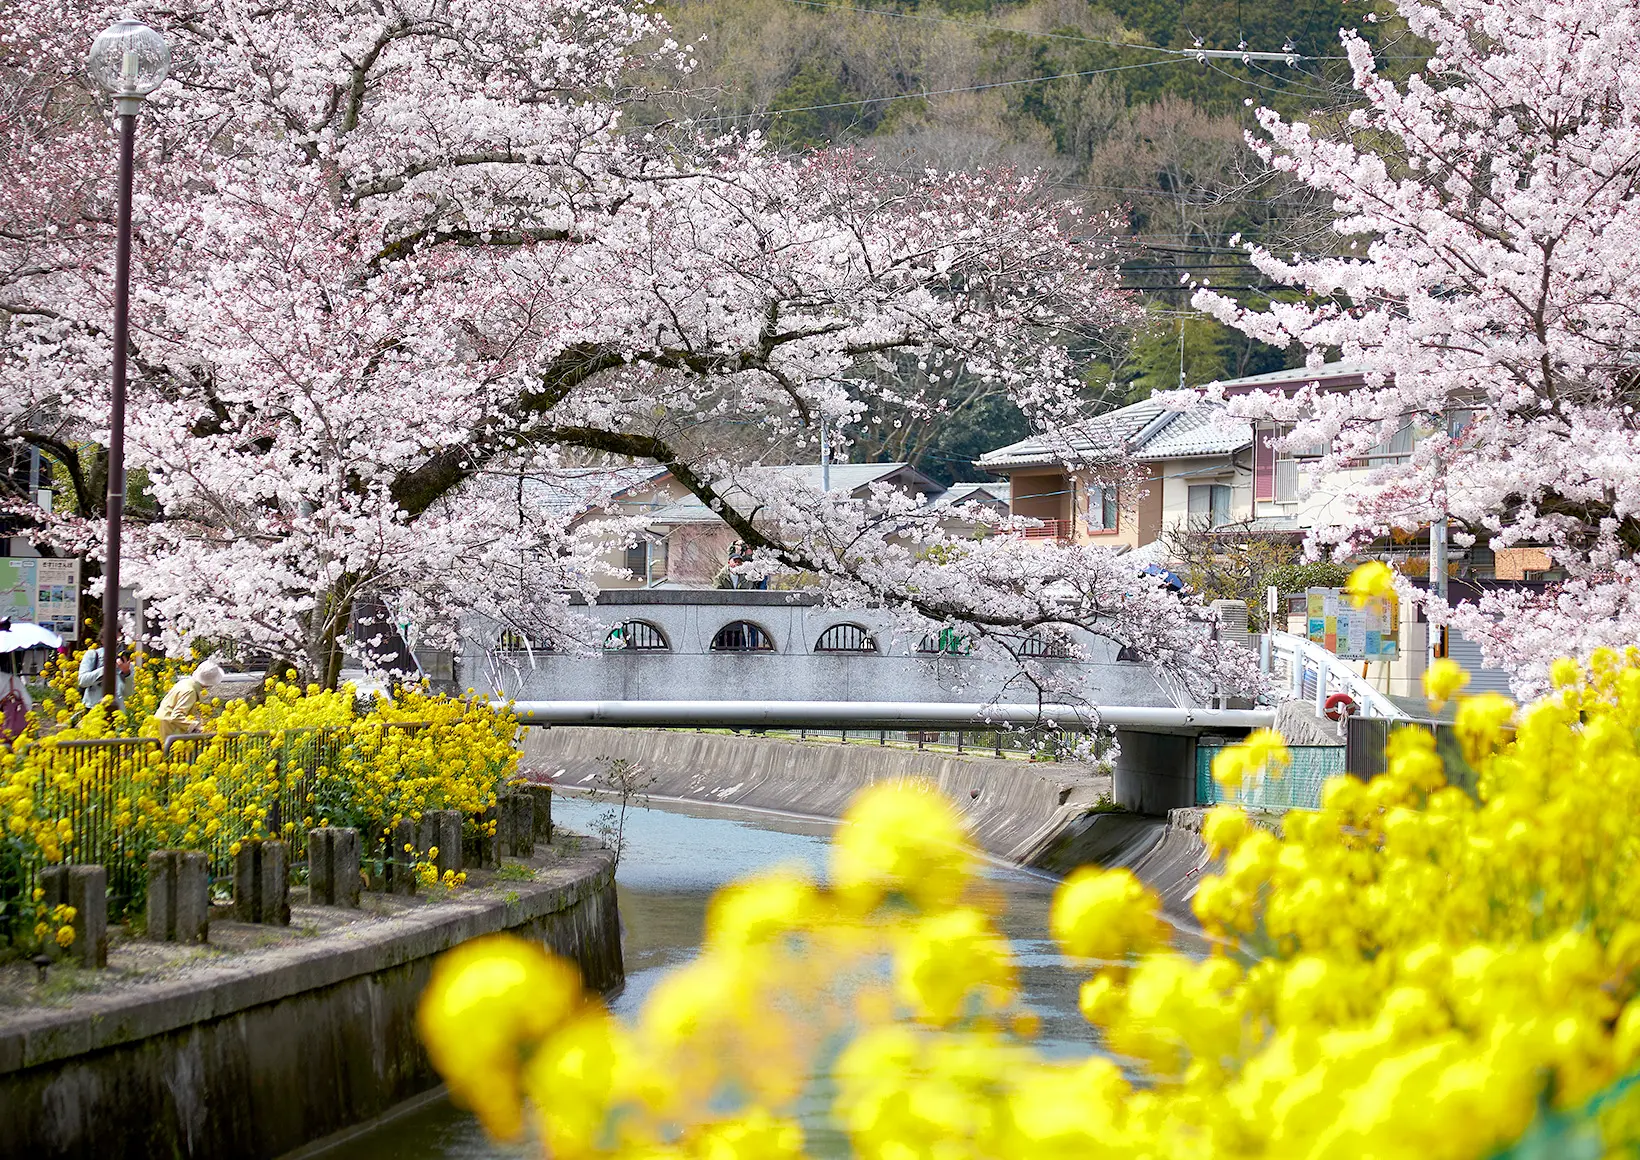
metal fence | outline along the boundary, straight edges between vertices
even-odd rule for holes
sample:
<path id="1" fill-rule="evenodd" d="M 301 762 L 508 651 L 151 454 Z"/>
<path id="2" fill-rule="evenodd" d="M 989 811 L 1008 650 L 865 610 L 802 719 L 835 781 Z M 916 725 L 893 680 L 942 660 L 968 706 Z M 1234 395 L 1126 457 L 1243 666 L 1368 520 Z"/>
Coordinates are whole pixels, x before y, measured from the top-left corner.
<path id="1" fill-rule="evenodd" d="M 1269 775 L 1245 783 L 1235 791 L 1228 791 L 1215 782 L 1211 774 L 1212 760 L 1225 747 L 1198 745 L 1196 752 L 1196 800 L 1199 805 L 1226 803 L 1257 809 L 1279 810 L 1320 808 L 1322 789 L 1328 778 L 1346 773 L 1345 750 L 1344 746 L 1289 746 L 1292 761 L 1279 778 Z"/>
<path id="2" fill-rule="evenodd" d="M 315 801 L 335 790 L 354 763 L 380 751 L 390 731 L 427 729 L 425 721 L 175 736 L 165 745 L 151 738 L 44 741 L 28 747 L 28 756 L 40 771 L 34 787 L 37 816 L 66 822 L 60 843 L 63 863 L 104 865 L 115 911 L 124 909 L 145 885 L 147 855 L 163 844 L 156 831 L 187 826 L 208 778 L 226 806 L 212 811 L 216 819 L 191 845 L 208 853 L 212 878 L 232 877 L 235 843 L 259 834 L 281 837 L 290 842 L 293 867 L 305 861 L 305 829 Z M 10 875 L 22 889 L 31 889 L 36 866 L 16 866 Z M 21 763 L 24 752 L 16 751 L 11 760 Z"/>

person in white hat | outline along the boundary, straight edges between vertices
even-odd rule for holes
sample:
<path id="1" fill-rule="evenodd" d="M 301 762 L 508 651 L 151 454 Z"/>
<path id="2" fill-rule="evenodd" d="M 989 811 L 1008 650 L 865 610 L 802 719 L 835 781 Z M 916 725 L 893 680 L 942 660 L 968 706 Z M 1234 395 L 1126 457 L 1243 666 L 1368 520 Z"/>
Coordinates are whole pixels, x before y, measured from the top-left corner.
<path id="1" fill-rule="evenodd" d="M 209 695 L 220 683 L 224 675 L 221 666 L 213 660 L 206 660 L 199 665 L 193 673 L 180 677 L 161 702 L 153 717 L 157 737 L 163 746 L 168 744 L 170 738 L 179 734 L 203 729 L 203 721 L 198 712 L 201 697 Z"/>

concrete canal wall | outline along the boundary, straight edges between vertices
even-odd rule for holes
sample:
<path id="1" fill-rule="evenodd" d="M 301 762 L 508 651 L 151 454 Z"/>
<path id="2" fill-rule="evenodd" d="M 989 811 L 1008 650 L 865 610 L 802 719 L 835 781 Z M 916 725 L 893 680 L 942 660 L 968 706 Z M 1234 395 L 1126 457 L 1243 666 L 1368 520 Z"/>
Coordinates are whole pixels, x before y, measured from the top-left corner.
<path id="1" fill-rule="evenodd" d="M 1094 810 L 1111 794 L 1111 778 L 1068 763 L 1041 763 L 856 744 L 678 731 L 562 726 L 527 729 L 522 743 L 525 769 L 568 790 L 589 784 L 610 757 L 637 762 L 654 780 L 649 792 L 660 796 L 839 818 L 856 792 L 877 782 L 917 778 L 934 783 L 967 815 L 980 846 L 997 858 L 1063 875 L 1081 865 L 1127 866 L 1160 892 L 1172 911 L 1183 914 L 1207 857 L 1198 834 L 1175 818 Z"/>
<path id="2" fill-rule="evenodd" d="M 438 1084 L 415 1032 L 415 1007 L 437 954 L 471 939 L 502 930 L 532 938 L 579 962 L 588 985 L 603 991 L 620 985 L 623 975 L 612 859 L 606 851 L 596 849 L 538 856 L 535 882 L 503 880 L 449 898 L 264 949 L 208 957 L 155 981 L 105 981 L 61 1008 L 0 1009 L 0 1157 L 273 1158 L 374 1117 Z"/>

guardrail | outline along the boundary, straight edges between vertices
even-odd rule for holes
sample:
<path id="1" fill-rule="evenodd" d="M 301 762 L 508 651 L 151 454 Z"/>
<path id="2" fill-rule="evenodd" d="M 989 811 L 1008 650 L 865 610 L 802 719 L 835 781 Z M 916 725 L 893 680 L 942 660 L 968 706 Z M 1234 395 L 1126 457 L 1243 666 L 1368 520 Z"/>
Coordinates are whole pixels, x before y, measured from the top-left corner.
<path id="1" fill-rule="evenodd" d="M 1408 714 L 1370 683 L 1352 671 L 1351 662 L 1340 658 L 1307 638 L 1285 633 L 1267 633 L 1271 655 L 1272 669 L 1285 678 L 1293 698 L 1311 700 L 1318 715 L 1324 714 L 1328 697 L 1336 693 L 1348 695 L 1355 703 L 1355 712 L 1361 716 L 1403 720 Z"/>

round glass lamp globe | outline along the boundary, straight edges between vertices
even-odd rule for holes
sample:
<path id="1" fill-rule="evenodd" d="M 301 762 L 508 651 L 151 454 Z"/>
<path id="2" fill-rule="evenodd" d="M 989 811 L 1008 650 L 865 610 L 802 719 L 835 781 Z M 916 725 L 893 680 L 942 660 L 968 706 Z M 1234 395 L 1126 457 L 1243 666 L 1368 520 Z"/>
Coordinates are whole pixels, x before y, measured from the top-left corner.
<path id="1" fill-rule="evenodd" d="M 171 60 L 170 50 L 165 40 L 158 32 L 126 16 L 97 36 L 88 54 L 86 67 L 89 77 L 105 93 L 112 96 L 142 98 L 154 91 L 165 79 Z"/>

